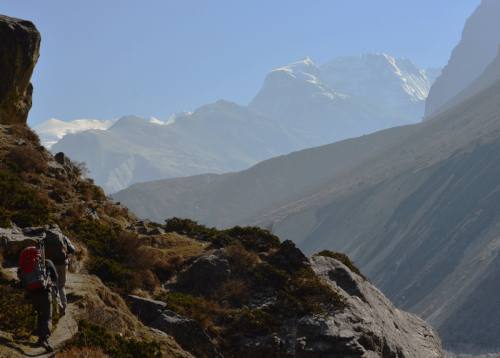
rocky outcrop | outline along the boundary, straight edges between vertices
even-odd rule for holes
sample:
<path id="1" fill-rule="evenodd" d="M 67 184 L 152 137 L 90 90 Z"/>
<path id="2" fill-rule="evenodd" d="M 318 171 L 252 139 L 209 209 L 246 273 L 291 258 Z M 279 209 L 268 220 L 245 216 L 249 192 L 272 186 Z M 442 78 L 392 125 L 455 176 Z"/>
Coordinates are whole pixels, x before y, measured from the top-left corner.
<path id="1" fill-rule="evenodd" d="M 283 322 L 281 332 L 259 337 L 250 337 L 240 343 L 248 351 L 254 351 L 266 356 L 306 358 L 320 357 L 371 358 L 379 357 L 388 358 L 443 358 L 444 354 L 438 334 L 422 320 L 413 315 L 396 309 L 388 299 L 368 281 L 351 271 L 347 266 L 332 258 L 321 256 L 315 256 L 310 260 L 314 271 L 338 292 L 346 305 L 345 309 L 320 315 L 307 315 Z"/>
<path id="2" fill-rule="evenodd" d="M 197 294 L 205 294 L 212 291 L 214 288 L 219 286 L 230 277 L 231 273 L 230 266 L 228 260 L 221 256 L 219 251 L 215 253 L 199 257 L 188 269 L 180 274 L 178 278 L 178 286 L 190 292 Z"/>
<path id="3" fill-rule="evenodd" d="M 33 245 L 37 242 L 37 238 L 33 237 L 25 237 L 21 230 L 17 228 L 7 228 L 9 229 L 0 228 L 0 248 L 4 253 L 5 256 L 10 257 L 18 257 L 18 254 L 25 248 Z"/>
<path id="4" fill-rule="evenodd" d="M 140 320 L 148 326 L 166 333 L 174 338 L 182 347 L 198 357 L 216 358 L 221 356 L 212 343 L 210 338 L 202 328 L 199 323 L 194 320 L 181 316 L 172 311 L 167 309 L 167 305 L 163 302 L 130 295 L 129 300 L 132 312 L 137 315 Z"/>
<path id="5" fill-rule="evenodd" d="M 434 330 L 423 321 L 415 316 L 396 309 L 388 299 L 366 279 L 353 272 L 337 259 L 321 256 L 314 256 L 308 263 L 319 277 L 338 293 L 345 306 L 341 309 L 332 309 L 321 314 L 298 315 L 294 318 L 280 321 L 280 328 L 265 335 L 259 334 L 242 334 L 233 342 L 238 348 L 237 357 L 291 357 L 302 358 L 325 357 L 364 358 L 444 358 L 440 340 Z M 169 310 L 167 303 L 129 295 L 130 307 L 143 323 L 173 336 L 183 348 L 200 357 L 218 357 L 219 355 L 209 337 L 196 321 L 179 315 Z M 211 255 L 209 261 L 213 261 L 217 255 Z M 288 251 L 295 247 L 285 245 Z"/>
<path id="6" fill-rule="evenodd" d="M 30 80 L 33 71 L 39 55 L 41 36 L 35 27 L 31 22 L 0 15 L 0 72 L 2 76 L 0 83 L 0 124 L 26 123 L 27 117 L 32 104 L 32 93 L 33 89 Z"/>
<path id="7" fill-rule="evenodd" d="M 322 356 L 363 357 L 408 357 L 436 358 L 444 356 L 439 338 L 435 331 L 422 320 L 413 315 L 396 309 L 388 299 L 369 282 L 353 272 L 341 262 L 334 259 L 322 256 L 315 256 L 311 259 L 313 268 L 317 274 L 338 290 L 348 306 L 343 312 L 339 312 L 330 317 L 316 317 L 312 316 L 300 318 L 297 323 L 297 337 L 302 337 L 297 345 L 297 357 Z"/>
<path id="8" fill-rule="evenodd" d="M 308 259 L 296 246 L 291 240 L 287 240 L 282 243 L 277 251 L 270 257 L 270 261 L 275 265 L 288 271 L 293 272 L 298 270 L 304 267 L 309 265 Z"/>
<path id="9" fill-rule="evenodd" d="M 160 226 L 148 220 L 142 220 L 135 222 L 131 225 L 127 229 L 135 232 L 140 235 L 152 236 L 165 234 L 165 230 Z"/>
<path id="10" fill-rule="evenodd" d="M 65 237 L 58 225 L 47 225 L 43 227 L 33 227 L 19 228 L 15 226 L 11 228 L 0 228 L 0 247 L 4 250 L 5 256 L 10 257 L 17 258 L 22 250 L 27 247 L 33 245 L 42 240 L 48 235 L 52 235 L 60 237 Z"/>

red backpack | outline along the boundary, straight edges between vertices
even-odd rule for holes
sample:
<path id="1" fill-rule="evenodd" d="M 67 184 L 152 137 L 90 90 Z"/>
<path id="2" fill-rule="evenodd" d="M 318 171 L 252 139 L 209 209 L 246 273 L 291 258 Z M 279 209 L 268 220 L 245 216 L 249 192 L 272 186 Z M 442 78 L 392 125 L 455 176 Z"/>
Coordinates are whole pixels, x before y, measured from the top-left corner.
<path id="1" fill-rule="evenodd" d="M 19 276 L 20 276 L 22 285 L 26 290 L 31 291 L 48 288 L 48 281 L 45 272 L 45 266 L 43 261 L 41 249 L 34 246 L 31 246 L 24 249 L 21 253 L 19 261 Z"/>

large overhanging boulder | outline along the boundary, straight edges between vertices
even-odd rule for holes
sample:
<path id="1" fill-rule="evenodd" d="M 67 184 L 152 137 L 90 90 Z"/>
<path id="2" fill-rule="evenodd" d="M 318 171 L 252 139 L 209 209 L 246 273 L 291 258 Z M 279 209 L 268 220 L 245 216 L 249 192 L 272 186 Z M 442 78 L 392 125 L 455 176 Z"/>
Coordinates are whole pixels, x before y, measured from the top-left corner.
<path id="1" fill-rule="evenodd" d="M 30 81 L 35 65 L 38 59 L 41 39 L 40 34 L 34 25 L 29 21 L 12 18 L 6 16 L 0 15 L 0 124 L 22 124 L 26 123 L 27 117 L 32 104 L 32 94 L 33 88 Z"/>

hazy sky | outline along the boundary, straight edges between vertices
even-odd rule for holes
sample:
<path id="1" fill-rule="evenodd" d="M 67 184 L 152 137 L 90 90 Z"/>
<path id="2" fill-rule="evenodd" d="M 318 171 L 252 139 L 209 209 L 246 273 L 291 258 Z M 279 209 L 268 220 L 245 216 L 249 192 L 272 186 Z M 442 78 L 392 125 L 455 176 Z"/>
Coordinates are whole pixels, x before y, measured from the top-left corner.
<path id="1" fill-rule="evenodd" d="M 194 109 L 199 106 L 223 98 L 246 105 L 258 90 L 266 73 L 273 68 L 309 56 L 320 64 L 336 56 L 372 52 L 386 52 L 397 56 L 409 58 L 422 67 L 444 65 L 460 37 L 464 22 L 480 1 L 474 0 L 193 0 L 0 0 L 0 13 L 29 19 L 35 22 L 43 36 L 41 59 L 34 75 L 35 95 L 30 120 L 32 124 L 53 117 L 67 120 L 78 118 L 114 118 L 127 114 L 165 118 L 174 112 Z"/>

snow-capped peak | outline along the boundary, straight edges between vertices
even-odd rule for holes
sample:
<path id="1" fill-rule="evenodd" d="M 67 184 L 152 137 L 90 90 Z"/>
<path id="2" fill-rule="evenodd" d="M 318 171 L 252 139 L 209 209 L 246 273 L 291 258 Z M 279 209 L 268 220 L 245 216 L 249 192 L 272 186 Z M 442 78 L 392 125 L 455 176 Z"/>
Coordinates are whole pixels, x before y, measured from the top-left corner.
<path id="1" fill-rule="evenodd" d="M 33 128 L 40 138 L 42 143 L 46 148 L 50 148 L 67 134 L 72 133 L 76 133 L 88 130 L 106 130 L 112 126 L 115 121 L 111 120 L 85 119 L 78 119 L 69 121 L 65 121 L 54 118 L 51 118 L 37 125 Z"/>
<path id="2" fill-rule="evenodd" d="M 162 125 L 166 125 L 166 122 L 162 121 L 161 120 L 157 118 L 152 116 L 151 118 L 150 116 L 149 123 L 153 124 Z"/>
<path id="3" fill-rule="evenodd" d="M 295 78 L 299 76 L 307 75 L 311 76 L 317 73 L 318 69 L 317 67 L 310 57 L 306 57 L 305 59 L 291 63 L 291 64 L 274 69 L 271 73 L 281 72 L 285 73 L 290 76 Z"/>
<path id="4" fill-rule="evenodd" d="M 408 59 L 395 57 L 385 53 L 376 53 L 357 56 L 339 57 L 320 67 L 323 77 L 332 88 L 354 95 L 364 97 L 373 97 L 377 100 L 396 99 L 400 100 L 404 98 L 408 101 L 413 102 L 425 101 L 435 76 L 428 77 L 426 71 L 418 68 L 415 64 Z M 381 87 L 385 90 L 380 91 Z"/>

